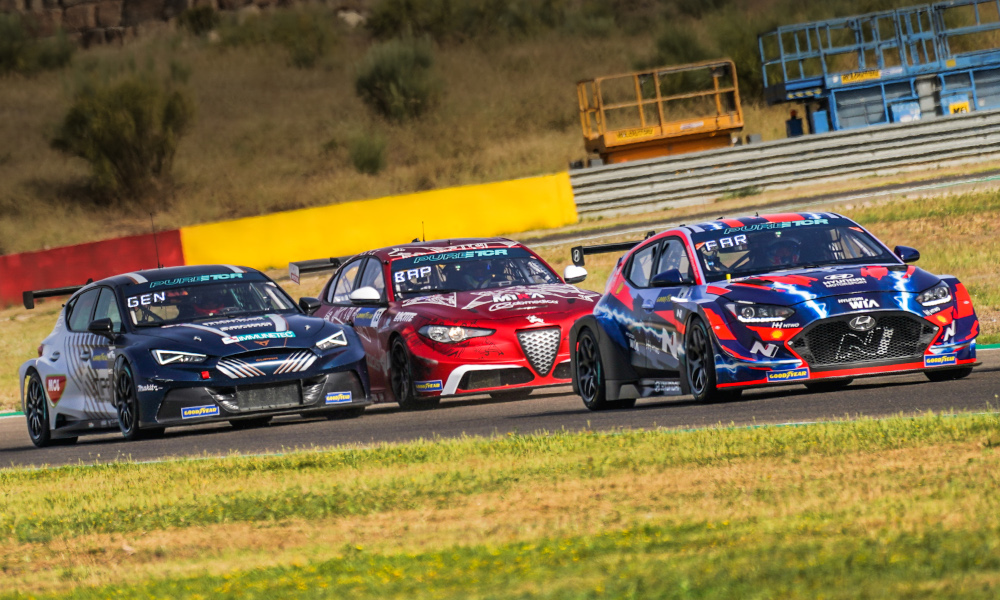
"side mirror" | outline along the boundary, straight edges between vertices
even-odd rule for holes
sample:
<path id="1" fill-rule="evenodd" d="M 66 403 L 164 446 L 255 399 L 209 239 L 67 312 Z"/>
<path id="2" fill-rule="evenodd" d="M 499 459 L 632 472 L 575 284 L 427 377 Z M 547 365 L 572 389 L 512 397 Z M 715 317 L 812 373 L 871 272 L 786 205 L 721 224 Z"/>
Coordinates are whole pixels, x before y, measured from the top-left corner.
<path id="1" fill-rule="evenodd" d="M 381 301 L 381 295 L 374 287 L 368 286 L 364 286 L 350 293 L 349 298 L 353 304 L 365 306 L 368 305 L 378 305 Z"/>
<path id="2" fill-rule="evenodd" d="M 299 299 L 298 305 L 307 315 L 311 315 L 321 307 L 321 303 L 318 299 L 310 297 L 303 297 Z"/>
<path id="3" fill-rule="evenodd" d="M 654 276 L 650 282 L 650 287 L 673 287 L 689 283 L 681 274 L 678 269 L 670 269 Z"/>
<path id="4" fill-rule="evenodd" d="M 588 274 L 587 270 L 583 267 L 574 265 L 568 265 L 564 271 L 564 281 L 569 284 L 574 284 L 582 282 L 585 280 Z"/>
<path id="5" fill-rule="evenodd" d="M 114 340 L 115 334 L 113 324 L 110 318 L 102 318 L 92 321 L 88 326 L 88 331 L 91 333 L 103 336 Z"/>
<path id="6" fill-rule="evenodd" d="M 894 254 L 898 256 L 904 263 L 916 262 L 920 257 L 919 251 L 911 247 L 903 246 L 896 246 L 894 249 Z"/>

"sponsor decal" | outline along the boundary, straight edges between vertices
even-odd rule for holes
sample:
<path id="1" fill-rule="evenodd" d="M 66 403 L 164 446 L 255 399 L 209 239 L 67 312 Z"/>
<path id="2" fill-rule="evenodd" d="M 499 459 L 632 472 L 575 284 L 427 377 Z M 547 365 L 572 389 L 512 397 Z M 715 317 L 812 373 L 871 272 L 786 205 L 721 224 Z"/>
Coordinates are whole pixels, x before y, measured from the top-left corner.
<path id="1" fill-rule="evenodd" d="M 636 138 L 653 136 L 655 132 L 653 128 L 637 128 L 624 130 L 616 132 L 616 139 L 619 140 L 634 139 Z"/>
<path id="2" fill-rule="evenodd" d="M 853 297 L 851 298 L 838 299 L 838 303 L 843 304 L 848 304 L 851 310 L 876 308 L 880 308 L 879 303 L 873 299 L 861 297 Z"/>
<path id="3" fill-rule="evenodd" d="M 925 309 L 922 311 L 925 316 L 931 316 L 939 312 L 944 308 L 940 306 L 936 306 L 931 308 Z"/>
<path id="4" fill-rule="evenodd" d="M 137 392 L 152 392 L 159 391 L 163 389 L 162 387 L 155 384 L 143 384 L 137 386 Z"/>
<path id="5" fill-rule="evenodd" d="M 262 319 L 257 316 L 252 318 L 239 318 L 218 320 L 203 322 L 200 324 L 210 327 L 214 327 L 224 331 L 231 331 L 254 328 L 274 326 L 274 322 L 269 319 Z"/>
<path id="6" fill-rule="evenodd" d="M 223 344 L 229 344 L 247 341 L 269 340 L 273 339 L 294 338 L 296 333 L 290 331 L 282 332 L 264 332 L 243 334 L 222 338 Z"/>
<path id="7" fill-rule="evenodd" d="M 348 403 L 352 402 L 352 391 L 342 391 L 340 392 L 328 392 L 325 397 L 325 404 L 335 404 Z"/>
<path id="8" fill-rule="evenodd" d="M 444 388 L 441 380 L 434 380 L 432 381 L 415 381 L 415 387 L 416 391 L 421 392 L 427 392 L 440 391 Z"/>
<path id="9" fill-rule="evenodd" d="M 135 308 L 141 306 L 148 306 L 157 303 L 165 302 L 166 297 L 166 293 L 148 293 L 150 294 L 145 294 L 134 296 L 127 298 L 127 306 L 130 308 Z"/>
<path id="10" fill-rule="evenodd" d="M 655 393 L 676 394 L 680 394 L 680 384 L 676 381 L 662 381 L 658 380 L 654 382 L 653 388 Z"/>
<path id="11" fill-rule="evenodd" d="M 882 75 L 882 70 L 866 70 L 868 71 L 863 71 L 845 74 L 841 76 L 841 81 L 844 85 L 880 79 Z"/>
<path id="12" fill-rule="evenodd" d="M 385 308 L 379 308 L 374 314 L 371 321 L 371 327 L 377 329 L 382 317 L 386 310 Z"/>
<path id="13" fill-rule="evenodd" d="M 677 331 L 668 331 L 664 329 L 661 336 L 661 350 L 665 353 L 669 353 L 673 358 L 678 358 L 682 347 L 682 342 L 681 337 Z"/>
<path id="14" fill-rule="evenodd" d="M 66 386 L 67 377 L 64 375 L 54 375 L 50 376 L 47 376 L 45 380 L 46 391 L 53 405 L 57 404 L 61 398 Z"/>
<path id="15" fill-rule="evenodd" d="M 536 307 L 541 304 L 558 305 L 558 301 L 554 300 L 524 300 L 526 301 L 508 302 L 501 302 L 491 305 L 489 309 L 490 312 L 501 310 L 529 310 Z"/>
<path id="16" fill-rule="evenodd" d="M 767 372 L 767 382 L 782 382 L 809 379 L 809 370 L 805 368 L 784 371 L 772 372 Z"/>
<path id="17" fill-rule="evenodd" d="M 722 231 L 723 235 L 727 235 L 732 233 L 771 229 L 780 229 L 804 226 L 821 225 L 829 224 L 827 219 L 818 218 L 816 219 L 806 219 L 794 221 L 787 221 L 775 223 L 760 223 L 736 227 L 727 228 Z"/>
<path id="18" fill-rule="evenodd" d="M 194 283 L 200 283 L 214 281 L 219 281 L 235 279 L 242 279 L 244 273 L 223 273 L 221 274 L 214 274 L 163 280 L 150 282 L 150 289 L 163 286 L 173 286 Z"/>
<path id="19" fill-rule="evenodd" d="M 220 414 L 220 408 L 216 405 L 205 405 L 207 406 L 187 407 L 182 408 L 181 415 L 183 419 L 217 416 Z"/>
<path id="20" fill-rule="evenodd" d="M 719 240 L 708 240 L 698 249 L 700 249 L 706 252 L 711 252 L 720 248 L 733 248 L 748 244 L 747 243 L 747 235 L 736 235 L 736 236 L 720 238 Z"/>
<path id="21" fill-rule="evenodd" d="M 823 285 L 828 288 L 846 287 L 866 284 L 867 280 L 863 277 L 857 277 L 852 274 L 837 274 L 833 275 L 829 275 L 824 277 Z"/>
<path id="22" fill-rule="evenodd" d="M 504 256 L 508 255 L 508 249 L 486 249 L 484 250 L 478 250 L 458 252 L 452 252 L 419 256 L 414 259 L 414 264 L 425 262 L 436 262 L 456 260 L 465 260 L 485 257 Z M 425 267 L 429 271 L 429 267 Z"/>
<path id="23" fill-rule="evenodd" d="M 756 354 L 761 354 L 770 358 L 773 358 L 776 354 L 778 350 L 778 345 L 769 343 L 765 345 L 759 341 L 755 341 L 751 349 L 751 353 Z"/>
<path id="24" fill-rule="evenodd" d="M 545 324 L 545 323 L 544 319 L 539 317 L 535 315 L 528 315 L 526 318 L 530 323 L 535 324 Z"/>
<path id="25" fill-rule="evenodd" d="M 957 365 L 957 354 L 951 353 L 952 354 L 934 355 L 924 355 L 924 367 L 931 367 L 951 365 Z"/>
<path id="26" fill-rule="evenodd" d="M 270 340 L 265 340 L 263 341 L 256 341 L 255 343 L 263 347 L 267 347 L 270 342 Z"/>
<path id="27" fill-rule="evenodd" d="M 405 307 L 424 304 L 439 305 L 455 308 L 457 305 L 457 298 L 455 293 L 449 293 L 445 294 L 436 294 L 417 297 L 403 300 L 402 305 Z"/>
<path id="28" fill-rule="evenodd" d="M 417 315 L 417 313 L 411 312 L 400 312 L 396 314 L 392 322 L 403 323 L 407 323 L 412 322 Z"/>

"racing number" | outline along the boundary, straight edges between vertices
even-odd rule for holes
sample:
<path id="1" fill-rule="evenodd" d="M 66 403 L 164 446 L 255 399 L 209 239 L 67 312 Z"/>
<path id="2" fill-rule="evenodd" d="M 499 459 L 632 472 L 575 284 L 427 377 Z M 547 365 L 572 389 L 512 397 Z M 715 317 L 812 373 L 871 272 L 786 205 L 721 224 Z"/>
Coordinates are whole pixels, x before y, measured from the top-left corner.
<path id="1" fill-rule="evenodd" d="M 430 275 L 432 267 L 426 266 L 418 269 L 414 268 L 415 269 L 402 270 L 394 273 L 394 281 L 397 283 L 403 283 L 410 279 L 418 279 Z"/>

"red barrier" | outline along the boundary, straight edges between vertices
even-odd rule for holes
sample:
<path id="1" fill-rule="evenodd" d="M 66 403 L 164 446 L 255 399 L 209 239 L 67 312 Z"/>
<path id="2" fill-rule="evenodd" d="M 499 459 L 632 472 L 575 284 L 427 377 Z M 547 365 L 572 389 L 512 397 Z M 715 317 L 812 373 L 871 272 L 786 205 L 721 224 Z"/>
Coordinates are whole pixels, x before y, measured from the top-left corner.
<path id="1" fill-rule="evenodd" d="M 42 251 L 0 256 L 0 303 L 5 305 L 20 304 L 23 291 L 63 287 L 83 284 L 90 278 L 96 280 L 122 273 L 157 267 L 157 255 L 152 234 L 141 235 L 57 248 Z M 160 263 L 167 267 L 185 265 L 179 229 L 156 233 Z"/>

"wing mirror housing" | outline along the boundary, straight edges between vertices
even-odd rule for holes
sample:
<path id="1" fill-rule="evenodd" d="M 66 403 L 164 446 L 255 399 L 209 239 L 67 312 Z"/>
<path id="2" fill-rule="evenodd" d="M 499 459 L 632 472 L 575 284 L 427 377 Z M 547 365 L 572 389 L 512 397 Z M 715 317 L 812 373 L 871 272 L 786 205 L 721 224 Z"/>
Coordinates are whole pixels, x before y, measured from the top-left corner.
<path id="1" fill-rule="evenodd" d="M 910 263 L 918 261 L 920 257 L 919 251 L 911 247 L 903 246 L 896 246 L 894 249 L 894 254 L 898 257 L 905 263 Z"/>
<path id="2" fill-rule="evenodd" d="M 381 301 L 381 294 L 373 287 L 369 286 L 365 286 L 355 290 L 349 294 L 349 298 L 352 304 L 364 306 L 373 305 L 378 305 Z"/>
<path id="3" fill-rule="evenodd" d="M 314 313 L 321 307 L 321 303 L 318 299 L 310 297 L 303 297 L 299 299 L 298 305 L 308 316 Z"/>
<path id="4" fill-rule="evenodd" d="M 650 284 L 651 287 L 673 287 L 689 283 L 681 274 L 679 270 L 675 269 L 670 269 L 656 275 L 651 279 Z"/>
<path id="5" fill-rule="evenodd" d="M 588 273 L 585 267 L 573 265 L 568 265 L 564 271 L 564 279 L 567 284 L 575 284 L 583 282 L 586 278 Z"/>
<path id="6" fill-rule="evenodd" d="M 88 326 L 88 331 L 91 333 L 113 339 L 116 337 L 112 320 L 109 318 L 103 318 L 92 321 Z"/>

